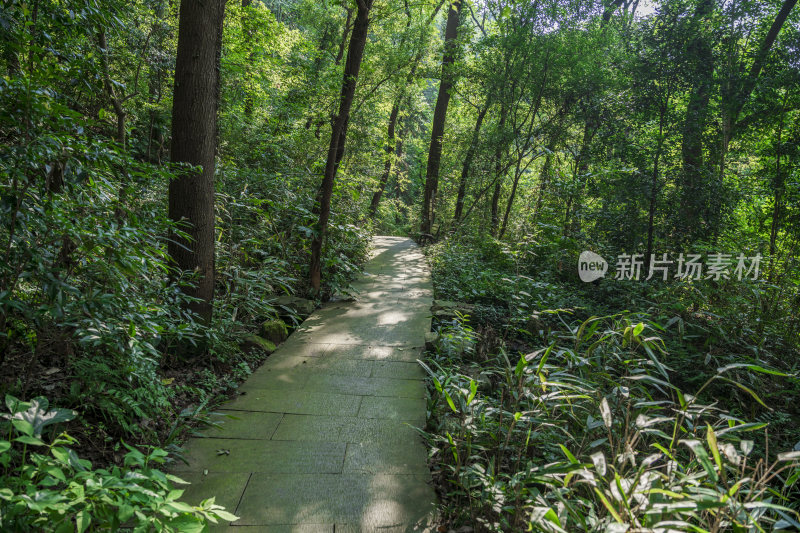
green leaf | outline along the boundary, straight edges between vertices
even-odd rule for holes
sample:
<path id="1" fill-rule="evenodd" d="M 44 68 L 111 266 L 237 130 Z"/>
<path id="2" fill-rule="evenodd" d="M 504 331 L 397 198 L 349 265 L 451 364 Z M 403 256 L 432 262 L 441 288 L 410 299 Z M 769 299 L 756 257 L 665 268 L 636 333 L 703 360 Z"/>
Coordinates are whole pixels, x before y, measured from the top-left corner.
<path id="1" fill-rule="evenodd" d="M 564 445 L 559 443 L 560 444 L 558 444 L 564 454 L 572 464 L 579 464 L 579 462 L 576 458 Z"/>
<path id="2" fill-rule="evenodd" d="M 43 446 L 47 445 L 40 439 L 25 435 L 13 439 L 14 442 L 19 442 L 23 444 L 31 445 L 36 446 Z"/>
<path id="3" fill-rule="evenodd" d="M 203 520 L 191 514 L 182 514 L 166 522 L 172 528 L 171 531 L 179 531 L 182 533 L 201 533 L 207 529 Z"/>
<path id="4" fill-rule="evenodd" d="M 239 520 L 240 518 L 229 512 L 222 509 L 212 511 L 216 514 L 216 516 L 224 520 L 231 522 Z"/>
<path id="5" fill-rule="evenodd" d="M 14 413 L 11 418 L 14 420 L 21 420 L 29 423 L 32 427 L 32 433 L 26 433 L 35 436 L 40 436 L 44 428 L 52 424 L 66 422 L 74 419 L 78 415 L 75 411 L 57 408 L 48 411 L 49 403 L 44 397 L 39 397 L 31 400 L 26 409 Z"/>
<path id="6" fill-rule="evenodd" d="M 707 452 L 701 442 L 697 440 L 692 439 L 690 440 L 683 440 L 682 443 L 687 445 L 694 453 L 698 461 L 702 467 L 707 473 L 715 484 L 719 479 L 718 474 L 710 460 Z"/>
<path id="7" fill-rule="evenodd" d="M 177 501 L 171 501 L 164 505 L 164 507 L 178 513 L 191 513 L 195 510 L 192 506 L 186 503 Z"/>
<path id="8" fill-rule="evenodd" d="M 717 438 L 712 427 L 707 423 L 707 441 L 718 469 L 722 470 L 722 463 L 717 441 Z"/>
<path id="9" fill-rule="evenodd" d="M 477 393 L 477 382 L 471 378 L 470 383 L 470 393 L 467 399 L 467 405 L 470 405 L 472 401 L 473 401 Z"/>
<path id="10" fill-rule="evenodd" d="M 454 402 L 448 391 L 444 390 L 443 392 L 445 396 L 446 400 L 452 411 L 457 413 L 458 412 Z"/>
<path id="11" fill-rule="evenodd" d="M 749 388 L 742 384 L 733 380 L 726 378 L 722 376 L 716 376 L 717 378 L 722 380 L 733 384 L 743 390 L 749 394 L 761 405 L 768 410 L 772 411 L 773 409 L 767 406 L 755 392 Z"/>
<path id="12" fill-rule="evenodd" d="M 86 510 L 82 510 L 76 514 L 76 524 L 78 533 L 83 533 L 87 530 L 91 523 L 91 516 Z"/>
<path id="13" fill-rule="evenodd" d="M 11 443 L 7 441 L 0 441 L 0 453 L 4 453 L 5 452 L 11 448 Z"/>
<path id="14" fill-rule="evenodd" d="M 594 486 L 594 491 L 598 496 L 603 504 L 612 516 L 619 524 L 624 522 L 622 518 L 606 497 L 601 490 Z"/>
<path id="15" fill-rule="evenodd" d="M 23 435 L 32 436 L 34 431 L 33 425 L 26 420 L 15 419 L 12 420 L 12 424 L 18 432 L 22 433 Z"/>

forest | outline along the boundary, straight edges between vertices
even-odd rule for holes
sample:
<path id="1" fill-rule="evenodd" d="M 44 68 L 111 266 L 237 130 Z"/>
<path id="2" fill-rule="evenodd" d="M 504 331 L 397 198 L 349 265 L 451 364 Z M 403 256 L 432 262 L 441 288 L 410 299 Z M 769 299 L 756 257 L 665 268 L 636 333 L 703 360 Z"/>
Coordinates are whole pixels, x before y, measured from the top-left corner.
<path id="1" fill-rule="evenodd" d="M 0 531 L 197 531 L 238 518 L 213 499 L 183 503 L 183 481 L 170 468 L 182 460 L 182 445 L 275 349 L 263 324 L 280 323 L 279 342 L 319 305 L 359 299 L 352 283 L 363 274 L 375 235 L 411 237 L 427 256 L 433 285 L 432 330 L 419 361 L 427 377 L 426 424 L 420 428 L 438 501 L 436 531 L 800 531 L 800 11 L 795 0 L 4 0 L 0 8 L 0 392 Z"/>

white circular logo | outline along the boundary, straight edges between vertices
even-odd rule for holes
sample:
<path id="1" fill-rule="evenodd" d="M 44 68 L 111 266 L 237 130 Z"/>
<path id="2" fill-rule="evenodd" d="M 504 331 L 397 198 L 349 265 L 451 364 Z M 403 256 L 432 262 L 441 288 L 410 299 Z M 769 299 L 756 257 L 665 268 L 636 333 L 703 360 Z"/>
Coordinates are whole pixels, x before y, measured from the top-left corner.
<path id="1" fill-rule="evenodd" d="M 584 251 L 579 255 L 578 266 L 578 273 L 581 280 L 585 282 L 591 282 L 603 277 L 608 269 L 608 263 L 599 255 L 590 251 Z"/>

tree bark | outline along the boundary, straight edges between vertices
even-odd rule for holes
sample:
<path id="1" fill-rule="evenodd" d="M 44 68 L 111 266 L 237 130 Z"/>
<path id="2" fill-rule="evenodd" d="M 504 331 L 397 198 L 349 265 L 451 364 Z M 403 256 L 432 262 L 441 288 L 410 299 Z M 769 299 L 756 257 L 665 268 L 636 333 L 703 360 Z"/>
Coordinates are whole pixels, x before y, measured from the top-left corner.
<path id="1" fill-rule="evenodd" d="M 465 155 L 460 178 L 456 204 L 454 215 L 454 223 L 458 223 L 462 217 L 467 181 L 473 160 L 476 151 L 483 120 L 490 106 L 490 100 L 488 96 L 484 106 L 480 109 L 478 114 L 469 146 Z"/>
<path id="2" fill-rule="evenodd" d="M 491 201 L 491 231 L 492 235 L 496 235 L 499 229 L 499 201 L 502 190 L 502 183 L 501 174 L 503 173 L 502 164 L 503 147 L 505 143 L 503 139 L 504 135 L 504 130 L 507 114 L 507 108 L 504 102 L 501 107 L 499 124 L 498 129 L 500 135 L 497 141 L 497 146 L 495 152 L 495 177 L 496 181 L 494 190 Z"/>
<path id="3" fill-rule="evenodd" d="M 552 166 L 552 162 L 557 141 L 560 135 L 561 125 L 561 121 L 552 134 L 548 145 L 544 163 L 541 170 L 539 184 L 536 197 L 536 201 L 531 219 L 535 221 L 541 209 L 545 193 L 549 187 L 550 181 L 550 174 Z"/>
<path id="4" fill-rule="evenodd" d="M 126 143 L 126 120 L 127 114 L 122 103 L 122 98 L 118 95 L 111 79 L 109 62 L 108 57 L 108 47 L 106 34 L 105 30 L 101 30 L 98 34 L 98 46 L 100 50 L 103 79 L 104 86 L 115 113 L 117 121 L 117 128 L 116 139 L 123 149 L 125 149 Z"/>
<path id="5" fill-rule="evenodd" d="M 648 226 L 645 259 L 645 271 L 649 271 L 651 263 L 651 257 L 654 252 L 654 221 L 659 189 L 658 185 L 660 157 L 662 153 L 664 141 L 664 131 L 668 100 L 667 103 L 661 106 L 659 120 L 659 137 L 653 161 L 653 168 L 651 177 L 649 207 L 648 210 Z"/>
<path id="6" fill-rule="evenodd" d="M 208 0 L 201 2 L 182 0 L 180 8 L 179 29 L 172 116 L 171 161 L 202 167 L 199 171 L 188 171 L 171 181 L 169 187 L 169 217 L 181 225 L 188 238 L 173 233 L 168 245 L 168 252 L 176 268 L 182 271 L 194 271 L 198 276 L 195 287 L 183 287 L 184 293 L 198 300 L 189 304 L 189 308 L 200 316 L 201 320 L 210 321 L 213 312 L 215 220 L 214 213 L 214 172 L 217 137 L 217 115 L 219 96 L 219 61 L 225 0 Z"/>
<path id="7" fill-rule="evenodd" d="M 346 47 L 348 37 L 350 33 L 351 28 L 352 16 L 353 12 L 352 8 L 345 6 L 345 8 L 347 15 L 345 24 L 342 35 L 340 41 L 338 50 L 337 55 L 335 59 L 334 64 L 338 66 L 341 62 L 344 55 L 344 51 Z"/>
<path id="8" fill-rule="evenodd" d="M 441 79 L 433 119 L 430 145 L 427 164 L 421 227 L 421 234 L 431 234 L 435 213 L 435 203 L 437 191 L 442 149 L 442 139 L 453 80 L 452 66 L 455 60 L 455 49 L 461 10 L 463 4 L 463 0 L 456 0 L 450 3 L 446 27 Z"/>
<path id="9" fill-rule="evenodd" d="M 778 127 L 776 142 L 776 153 L 775 176 L 773 184 L 774 203 L 772 215 L 770 232 L 769 253 L 768 280 L 772 282 L 775 266 L 775 257 L 777 250 L 777 242 L 784 205 L 785 179 L 783 175 L 781 164 L 784 122 L 787 110 L 787 104 L 789 93 L 787 90 L 782 103 L 781 114 Z"/>
<path id="10" fill-rule="evenodd" d="M 358 76 L 368 35 L 369 15 L 374 0 L 357 0 L 358 8 L 349 45 L 341 89 L 339 110 L 333 124 L 326 165 L 318 196 L 318 204 L 317 209 L 319 216 L 311 246 L 310 283 L 313 291 L 319 292 L 321 285 L 321 263 L 322 247 L 330 214 L 330 205 L 336 173 L 344 151 L 347 128 Z"/>
<path id="11" fill-rule="evenodd" d="M 702 223 L 706 217 L 709 192 L 708 187 L 707 170 L 704 166 L 703 139 L 706 123 L 714 68 L 712 48 L 706 37 L 699 29 L 712 15 L 714 8 L 714 0 L 700 0 L 694 13 L 694 22 L 695 32 L 688 46 L 688 52 L 691 56 L 691 77 L 692 87 L 689 97 L 683 130 L 680 208 L 680 226 L 683 234 L 682 238 L 691 242 L 707 232 Z"/>
<path id="12" fill-rule="evenodd" d="M 254 33 L 252 26 L 251 17 L 250 13 L 248 12 L 252 2 L 252 0 L 242 0 L 241 4 L 244 9 L 243 18 L 243 28 L 245 37 L 252 46 L 253 35 Z M 252 119 L 254 108 L 254 100 L 253 95 L 245 86 L 244 110 L 244 114 L 247 122 L 249 123 Z M 250 70 L 255 62 L 255 54 L 251 47 L 247 60 L 247 69 Z"/>
<path id="13" fill-rule="evenodd" d="M 387 140 L 385 148 L 386 153 L 386 157 L 384 170 L 379 181 L 379 187 L 373 194 L 369 208 L 369 217 L 374 218 L 376 214 L 383 194 L 391 174 L 393 159 L 396 150 L 395 129 L 398 117 L 400 104 L 400 97 L 398 97 L 394 103 L 390 115 Z"/>

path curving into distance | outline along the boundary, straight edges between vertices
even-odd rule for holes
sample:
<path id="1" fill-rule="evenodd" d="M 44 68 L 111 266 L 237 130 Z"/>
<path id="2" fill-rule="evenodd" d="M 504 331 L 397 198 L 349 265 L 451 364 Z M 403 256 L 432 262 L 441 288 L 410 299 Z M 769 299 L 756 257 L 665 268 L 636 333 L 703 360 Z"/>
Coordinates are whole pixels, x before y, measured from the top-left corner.
<path id="1" fill-rule="evenodd" d="M 192 438 L 185 447 L 189 466 L 181 463 L 172 470 L 191 483 L 182 500 L 195 504 L 210 495 L 241 519 L 217 530 L 279 532 L 386 532 L 429 530 L 435 501 L 423 442 L 412 426 L 423 427 L 427 408 L 424 373 L 416 361 L 421 356 L 425 333 L 430 330 L 430 307 L 433 295 L 429 272 L 423 254 L 411 239 L 395 237 L 375 237 L 372 257 L 366 266 L 366 275 L 352 285 L 360 291 L 357 301 L 332 303 L 314 312 L 240 388 L 240 395 L 216 411 L 236 416 L 237 420 L 223 418 L 223 429 L 207 429 L 203 438 Z"/>

